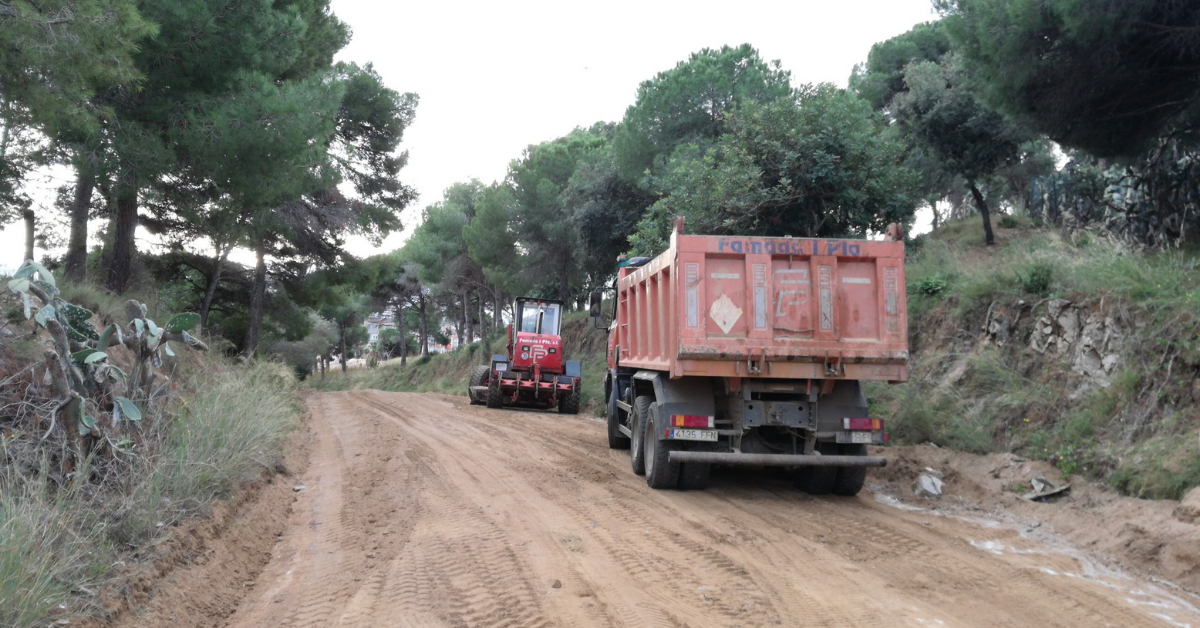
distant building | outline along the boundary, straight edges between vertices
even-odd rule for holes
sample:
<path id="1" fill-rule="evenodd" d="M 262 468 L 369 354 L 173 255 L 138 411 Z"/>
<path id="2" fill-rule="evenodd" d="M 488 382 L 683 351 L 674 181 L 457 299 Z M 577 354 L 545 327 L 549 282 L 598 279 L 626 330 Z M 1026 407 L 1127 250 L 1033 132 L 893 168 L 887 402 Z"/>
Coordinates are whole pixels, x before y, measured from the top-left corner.
<path id="1" fill-rule="evenodd" d="M 368 343 L 373 344 L 378 342 L 381 331 L 385 328 L 396 328 L 394 310 L 388 309 L 383 312 L 371 314 L 363 323 L 366 328 L 368 333 Z"/>
<path id="2" fill-rule="evenodd" d="M 363 324 L 368 333 L 368 343 L 373 344 L 378 342 L 382 330 L 386 328 L 398 329 L 395 319 L 395 312 L 392 308 L 382 312 L 374 313 L 367 317 Z M 442 334 L 451 339 L 448 344 L 439 344 L 434 340 L 432 332 L 426 339 L 428 352 L 432 354 L 452 351 L 458 347 L 457 332 L 452 322 L 444 321 L 438 327 Z M 410 333 L 418 331 L 410 329 Z"/>

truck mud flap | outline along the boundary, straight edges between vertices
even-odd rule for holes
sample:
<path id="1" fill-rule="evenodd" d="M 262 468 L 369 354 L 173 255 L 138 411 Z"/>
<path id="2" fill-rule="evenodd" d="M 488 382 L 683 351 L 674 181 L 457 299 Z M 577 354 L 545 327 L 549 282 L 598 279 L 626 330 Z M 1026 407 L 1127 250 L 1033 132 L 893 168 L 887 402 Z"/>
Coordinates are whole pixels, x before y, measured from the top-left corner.
<path id="1" fill-rule="evenodd" d="M 670 462 L 679 462 L 706 463 L 734 465 L 784 466 L 791 467 L 810 466 L 833 467 L 885 467 L 888 460 L 882 456 L 862 456 L 767 454 L 757 454 L 722 452 L 684 451 L 672 451 L 669 455 Z"/>

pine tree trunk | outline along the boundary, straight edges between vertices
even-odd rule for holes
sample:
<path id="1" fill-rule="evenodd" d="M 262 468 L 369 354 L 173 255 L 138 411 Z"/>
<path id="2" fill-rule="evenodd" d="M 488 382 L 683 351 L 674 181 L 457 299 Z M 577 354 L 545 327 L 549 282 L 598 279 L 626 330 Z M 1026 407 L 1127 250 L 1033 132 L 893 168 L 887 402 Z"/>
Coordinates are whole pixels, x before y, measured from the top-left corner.
<path id="1" fill-rule="evenodd" d="M 34 260 L 34 248 L 36 221 L 34 212 L 30 209 L 23 209 L 22 214 L 25 226 L 25 245 L 24 256 L 22 262 L 26 260 Z"/>
<path id="2" fill-rule="evenodd" d="M 402 367 L 406 365 L 407 355 L 407 337 L 402 305 L 398 305 L 395 309 L 395 316 L 397 328 L 400 340 L 400 364 Z"/>
<path id="3" fill-rule="evenodd" d="M 325 381 L 326 375 L 326 361 L 325 356 L 321 355 L 319 359 L 321 378 L 321 382 Z"/>
<path id="4" fill-rule="evenodd" d="M 132 262 L 136 244 L 134 238 L 138 222 L 138 202 L 136 185 L 128 181 L 123 181 L 116 192 L 116 204 L 115 231 L 113 243 L 113 251 L 105 287 L 115 292 L 124 293 L 132 271 Z"/>
<path id="5" fill-rule="evenodd" d="M 559 300 L 563 301 L 565 306 L 568 305 L 569 287 L 569 265 L 566 263 L 560 263 L 559 270 L 559 285 L 558 294 Z"/>
<path id="6" fill-rule="evenodd" d="M 263 319 L 266 283 L 266 267 L 265 263 L 266 245 L 262 237 L 255 235 L 256 264 L 250 306 L 249 318 L 243 351 L 243 355 L 247 357 L 253 357 L 256 351 Z"/>
<path id="7" fill-rule="evenodd" d="M 348 369 L 347 365 L 346 344 L 346 331 L 345 326 L 339 325 L 339 333 L 340 339 L 339 343 L 340 351 L 340 359 L 342 371 L 344 375 Z"/>
<path id="8" fill-rule="evenodd" d="M 984 198 L 974 181 L 970 181 L 968 185 L 982 218 L 984 233 L 985 231 L 985 244 L 990 246 L 995 244 L 995 240 L 990 218 L 990 211 Z"/>
<path id="9" fill-rule="evenodd" d="M 932 219 L 932 230 L 935 231 L 939 228 L 939 215 L 937 205 L 938 201 L 936 200 L 931 201 Z"/>
<path id="10" fill-rule="evenodd" d="M 502 325 L 503 292 L 497 287 L 493 285 L 493 299 L 494 303 L 493 316 L 493 329 L 499 329 Z"/>
<path id="11" fill-rule="evenodd" d="M 233 245 L 224 248 L 217 257 L 214 258 L 213 269 L 208 282 L 200 313 L 200 325 L 202 329 L 207 326 L 207 321 L 211 308 L 215 293 L 220 283 L 224 264 Z"/>
<path id="12" fill-rule="evenodd" d="M 479 298 L 475 300 L 475 311 L 476 315 L 479 315 L 479 339 L 481 340 L 487 338 L 487 312 L 484 311 L 484 304 L 487 299 L 484 299 L 484 292 L 480 291 L 479 294 Z"/>
<path id="13" fill-rule="evenodd" d="M 472 343 L 474 338 L 473 315 L 470 309 L 470 292 L 464 289 L 461 294 L 462 302 L 463 318 L 465 330 L 466 344 Z M 460 345 L 464 343 L 460 339 Z"/>
<path id="14" fill-rule="evenodd" d="M 64 265 L 66 278 L 81 283 L 86 277 L 87 240 L 89 211 L 95 182 L 94 175 L 89 171 L 79 166 L 75 190 L 71 208 L 71 219 L 69 243 Z"/>
<path id="15" fill-rule="evenodd" d="M 420 334 L 420 352 L 422 357 L 428 356 L 428 337 L 429 333 L 428 324 L 428 319 L 426 309 L 426 300 L 422 292 L 419 296 Z"/>

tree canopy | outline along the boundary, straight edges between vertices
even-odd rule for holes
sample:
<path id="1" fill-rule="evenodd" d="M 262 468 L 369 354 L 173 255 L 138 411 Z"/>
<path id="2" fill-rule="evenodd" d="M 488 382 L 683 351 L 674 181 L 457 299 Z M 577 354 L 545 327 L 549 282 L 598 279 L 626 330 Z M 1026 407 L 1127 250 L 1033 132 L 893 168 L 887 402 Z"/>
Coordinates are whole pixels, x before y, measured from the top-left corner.
<path id="1" fill-rule="evenodd" d="M 726 129 L 726 116 L 743 103 L 751 100 L 763 102 L 787 96 L 791 93 L 790 74 L 781 69 L 779 62 L 764 62 L 748 43 L 737 47 L 725 46 L 718 50 L 706 48 L 640 85 L 635 103 L 629 107 L 616 131 L 614 147 L 618 171 L 625 179 L 637 181 L 647 169 L 659 168 L 678 145 L 694 142 L 703 143 L 715 141 Z"/>
<path id="2" fill-rule="evenodd" d="M 721 136 L 711 151 L 693 143 L 678 150 L 659 186 L 671 193 L 654 204 L 636 236 L 639 252 L 646 253 L 662 248 L 672 215 L 686 216 L 691 229 L 701 233 L 808 237 L 859 236 L 882 232 L 888 223 L 910 221 L 914 207 L 912 174 L 903 164 L 903 146 L 878 112 L 852 93 L 827 84 L 799 88 L 795 100 L 778 99 L 761 104 L 749 102 L 729 118 L 730 132 Z"/>
<path id="3" fill-rule="evenodd" d="M 970 73 L 976 77 L 981 99 L 1005 114 L 1060 143 L 1103 157 L 1132 156 L 1142 152 L 1152 140 L 1172 130 L 1192 129 L 1200 120 L 1200 3 L 1174 0 L 938 0 L 935 4 L 945 14 L 944 23 Z"/>

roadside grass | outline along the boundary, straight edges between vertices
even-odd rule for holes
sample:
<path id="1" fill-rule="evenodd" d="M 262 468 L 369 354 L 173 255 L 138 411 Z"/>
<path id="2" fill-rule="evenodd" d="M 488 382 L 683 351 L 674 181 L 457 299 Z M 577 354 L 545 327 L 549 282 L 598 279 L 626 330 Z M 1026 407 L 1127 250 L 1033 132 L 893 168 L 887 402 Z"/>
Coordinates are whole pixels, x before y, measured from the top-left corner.
<path id="1" fill-rule="evenodd" d="M 318 373 L 305 381 L 314 388 L 323 391 L 370 389 L 397 392 L 432 392 L 465 396 L 468 377 L 473 366 L 486 364 L 493 353 L 505 354 L 505 338 L 501 335 L 494 335 L 486 339 L 467 344 L 453 351 L 425 356 L 409 356 L 406 366 L 401 366 L 397 360 L 391 360 L 376 367 L 363 367 L 350 369 L 343 373 L 339 365 L 333 365 L 322 382 Z"/>
<path id="2" fill-rule="evenodd" d="M 0 625 L 18 627 L 42 625 L 54 609 L 71 600 L 74 591 L 94 585 L 103 563 L 96 561 L 97 547 L 103 548 L 104 540 L 92 513 L 83 507 L 79 486 L 70 486 L 57 489 L 44 480 L 26 481 L 6 466 L 0 473 L 0 601 Z"/>
<path id="3" fill-rule="evenodd" d="M 0 431 L 4 441 L 0 461 L 0 600 L 0 626 L 27 627 L 46 625 L 49 617 L 87 612 L 94 600 L 86 593 L 107 577 L 110 566 L 127 553 L 149 544 L 172 525 L 205 512 L 215 500 L 228 496 L 240 484 L 283 469 L 285 437 L 296 427 L 301 410 L 297 383 L 289 367 L 267 361 L 237 366 L 214 358 L 199 360 L 176 375 L 183 382 L 164 405 L 147 411 L 140 425 L 128 428 L 126 454 L 113 459 L 85 461 L 70 480 L 54 483 L 48 462 L 28 459 L 38 435 L 10 428 Z"/>
<path id="4" fill-rule="evenodd" d="M 939 302 L 951 296 L 955 298 L 955 313 L 961 316 L 980 310 L 997 298 L 1113 298 L 1154 311 L 1194 308 L 1200 304 L 1200 260 L 1194 253 L 1176 250 L 1147 254 L 1131 251 L 1121 245 L 1084 234 L 1068 240 L 1055 231 L 1027 228 L 1014 230 L 994 246 L 985 248 L 981 244 L 982 233 L 975 220 L 962 220 L 948 223 L 936 232 L 918 237 L 905 269 L 910 293 L 910 317 L 922 315 Z M 980 240 L 975 239 L 977 229 Z"/>
<path id="5" fill-rule="evenodd" d="M 146 439 L 145 452 L 131 461 L 129 472 L 135 479 L 122 494 L 118 513 L 108 533 L 114 541 L 135 546 L 154 537 L 159 529 L 203 513 L 213 501 L 227 497 L 236 486 L 259 478 L 263 472 L 284 472 L 284 441 L 297 425 L 301 410 L 297 383 L 290 367 L 274 362 L 257 362 L 244 366 L 222 366 L 192 375 L 173 412 L 161 412 Z"/>
<path id="6" fill-rule="evenodd" d="M 453 395 L 466 396 L 468 379 L 473 366 L 489 364 L 490 355 L 507 354 L 505 330 L 499 330 L 485 339 L 468 344 L 450 352 L 409 359 L 407 365 L 401 367 L 395 359 L 374 368 L 367 367 L 351 369 L 344 375 L 339 367 L 331 369 L 322 382 L 319 375 L 309 376 L 305 383 L 317 390 L 326 391 L 369 389 L 397 392 L 433 392 Z M 605 346 L 606 332 L 592 328 L 592 322 L 585 311 L 564 314 L 562 335 L 566 360 L 580 360 L 582 382 L 581 399 L 581 412 L 597 412 L 603 405 L 603 384 L 606 368 Z"/>
<path id="7" fill-rule="evenodd" d="M 1139 497 L 1161 499 L 1178 499 L 1193 487 L 1200 486 L 1200 438 L 1156 437 L 1139 443 L 1128 451 L 1112 475 L 1111 483 L 1123 492 Z"/>
<path id="8" fill-rule="evenodd" d="M 1054 231 L 1031 228 L 1026 220 L 1014 216 L 1014 228 L 1000 232 L 998 245 L 984 248 L 978 220 L 955 221 L 919 239 L 911 249 L 906 269 L 912 342 L 909 383 L 900 386 L 868 385 L 874 411 L 888 419 L 894 443 L 928 442 L 976 453 L 1010 451 L 1052 462 L 1065 472 L 1105 480 L 1123 492 L 1141 496 L 1177 498 L 1200 481 L 1200 413 L 1192 383 L 1200 366 L 1200 259 L 1193 252 L 1176 250 L 1143 254 L 1087 234 L 1067 238 Z M 1081 389 L 1065 360 L 1028 349 L 1030 325 L 1045 312 L 1043 303 L 1052 298 L 1066 299 L 1092 313 L 1118 320 L 1126 331 L 1119 368 L 1107 388 Z M 1003 349 L 983 342 L 980 332 L 993 304 L 1022 312 L 1018 329 Z"/>

